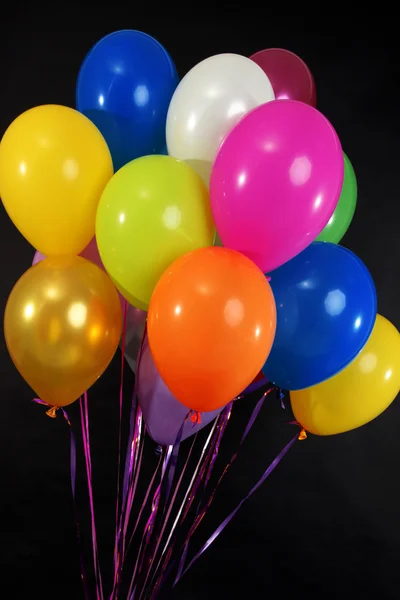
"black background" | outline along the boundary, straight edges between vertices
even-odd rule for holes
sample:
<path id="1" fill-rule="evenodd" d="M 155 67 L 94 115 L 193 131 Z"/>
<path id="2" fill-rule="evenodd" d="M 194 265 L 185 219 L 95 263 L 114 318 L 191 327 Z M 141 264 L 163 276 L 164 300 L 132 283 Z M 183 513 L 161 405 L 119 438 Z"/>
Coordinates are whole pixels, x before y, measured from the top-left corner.
<path id="1" fill-rule="evenodd" d="M 359 187 L 358 206 L 353 223 L 342 243 L 358 254 L 372 273 L 378 293 L 378 311 L 399 327 L 399 108 L 400 76 L 397 32 L 392 28 L 390 15 L 380 16 L 348 12 L 349 5 L 332 15 L 334 5 L 320 5 L 310 17 L 300 13 L 274 16 L 268 3 L 256 10 L 252 3 L 217 8 L 198 3 L 175 5 L 133 2 L 84 5 L 65 3 L 42 5 L 14 3 L 3 9 L 1 28 L 1 134 L 17 115 L 36 104 L 57 103 L 74 107 L 75 83 L 80 64 L 93 43 L 112 30 L 127 28 L 141 29 L 157 38 L 170 52 L 181 76 L 204 57 L 223 52 L 236 52 L 247 56 L 265 47 L 283 47 L 298 53 L 308 64 L 316 79 L 318 107 L 334 125 L 356 172 Z M 293 593 L 298 598 L 398 598 L 400 593 L 400 435 L 400 405 L 395 403 L 372 423 L 350 433 L 329 438 L 308 437 L 305 442 L 297 442 L 285 460 L 168 598 L 191 600 L 203 598 L 286 598 Z M 31 403 L 32 393 L 13 366 L 1 340 L 0 480 L 2 597 L 12 600 L 29 597 L 78 600 L 82 598 L 70 491 L 68 430 L 62 419 L 48 420 L 42 408 Z M 92 445 L 96 510 L 102 556 L 109 561 L 113 532 L 113 525 L 120 352 L 90 394 Z M 234 507 L 293 433 L 288 409 L 283 412 L 277 400 L 270 399 L 220 492 L 198 543 Z M 2 207 L 0 211 L 1 275 L 1 299 L 3 307 L 14 283 L 31 264 L 34 250 L 19 235 Z M 238 431 L 248 408 L 242 405 L 238 409 L 224 451 L 233 450 Z M 85 489 L 84 471 L 79 463 L 78 489 Z M 87 501 L 83 492 L 78 497 L 84 517 Z M 128 375 L 125 394 L 128 400 L 133 379 Z M 77 424 L 76 406 L 69 411 Z"/>

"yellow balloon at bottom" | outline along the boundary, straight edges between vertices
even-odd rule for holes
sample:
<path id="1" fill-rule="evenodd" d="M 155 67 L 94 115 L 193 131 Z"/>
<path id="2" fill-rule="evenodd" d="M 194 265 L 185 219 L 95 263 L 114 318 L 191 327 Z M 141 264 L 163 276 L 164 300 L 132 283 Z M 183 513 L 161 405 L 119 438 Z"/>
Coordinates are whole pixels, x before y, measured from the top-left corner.
<path id="1" fill-rule="evenodd" d="M 355 359 L 343 370 L 331 378 L 317 385 L 304 389 L 290 392 L 292 408 L 296 419 L 306 430 L 317 435 L 329 435 L 341 433 L 362 426 L 382 413 L 391 403 L 400 391 L 400 333 L 389 321 L 378 314 L 369 340 Z"/>
<path id="2" fill-rule="evenodd" d="M 109 364 L 118 346 L 122 327 L 122 314 L 119 296 L 108 275 L 93 263 L 79 256 L 46 258 L 25 272 L 15 285 L 8 299 L 4 317 L 4 329 L 7 348 L 15 365 L 23 377 L 44 402 L 56 406 L 64 406 L 73 402 L 96 381 Z"/>

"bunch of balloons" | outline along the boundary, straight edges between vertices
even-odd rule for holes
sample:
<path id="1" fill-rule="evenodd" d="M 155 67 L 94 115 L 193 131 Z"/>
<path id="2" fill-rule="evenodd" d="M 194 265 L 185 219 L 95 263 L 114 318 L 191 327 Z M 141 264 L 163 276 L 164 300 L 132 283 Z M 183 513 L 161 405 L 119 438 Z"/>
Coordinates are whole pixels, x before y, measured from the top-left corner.
<path id="1" fill-rule="evenodd" d="M 356 208 L 357 186 L 354 171 L 330 122 L 316 108 L 315 82 L 307 66 L 297 55 L 282 49 L 266 49 L 249 58 L 235 54 L 217 54 L 195 65 L 180 82 L 174 63 L 160 43 L 145 33 L 126 29 L 106 36 L 89 51 L 78 74 L 75 109 L 56 105 L 39 106 L 24 112 L 8 128 L 0 144 L 0 195 L 11 220 L 37 251 L 32 265 L 14 286 L 5 309 L 4 329 L 8 349 L 16 367 L 42 400 L 55 407 L 73 403 L 104 371 L 120 343 L 124 308 L 128 302 L 124 350 L 133 369 L 144 336 L 137 373 L 139 397 L 150 434 L 161 443 L 170 443 L 189 409 L 204 414 L 203 423 L 209 422 L 227 404 L 251 384 L 261 371 L 273 384 L 290 391 L 294 414 L 304 428 L 319 435 L 338 433 L 362 425 L 382 412 L 397 395 L 400 385 L 400 335 L 393 325 L 377 314 L 375 287 L 363 261 L 339 244 L 350 224 Z"/>

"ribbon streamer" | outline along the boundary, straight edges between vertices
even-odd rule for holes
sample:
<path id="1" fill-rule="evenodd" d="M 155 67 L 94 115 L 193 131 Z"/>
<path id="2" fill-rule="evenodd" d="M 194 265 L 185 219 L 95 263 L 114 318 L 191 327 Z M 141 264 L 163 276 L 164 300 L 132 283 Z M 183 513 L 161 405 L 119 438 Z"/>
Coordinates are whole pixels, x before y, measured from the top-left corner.
<path id="1" fill-rule="evenodd" d="M 137 584 L 135 584 L 136 578 L 136 574 L 141 571 L 144 558 L 144 553 L 151 535 L 152 527 L 159 497 L 161 481 L 164 476 L 169 460 L 172 449 L 171 445 L 162 451 L 163 465 L 161 475 L 160 482 L 153 496 L 151 507 L 151 513 L 149 518 L 145 525 L 142 537 L 137 555 L 128 593 L 128 599 L 131 600 L 135 594 L 137 589 Z"/>
<path id="2" fill-rule="evenodd" d="M 175 579 L 174 586 L 188 571 L 196 561 L 209 547 L 221 533 L 244 504 L 264 482 L 284 457 L 295 442 L 300 437 L 297 433 L 272 462 L 263 474 L 262 476 L 246 496 L 242 499 L 238 505 L 226 518 L 209 538 L 192 559 L 179 577 Z"/>
<path id="3" fill-rule="evenodd" d="M 185 519 L 187 514 L 187 506 L 192 503 L 194 496 L 193 491 L 195 486 L 197 486 L 199 478 L 201 479 L 204 473 L 204 464 L 207 464 L 210 450 L 212 451 L 214 444 L 215 436 L 218 435 L 218 425 L 223 418 L 225 411 L 223 411 L 215 421 L 205 443 L 200 457 L 195 467 L 193 475 L 174 521 L 167 540 L 163 550 L 162 555 L 167 551 L 167 548 L 173 549 L 174 546 L 177 528 L 181 526 Z M 166 558 L 162 568 L 162 574 L 166 573 L 166 565 L 169 559 L 171 552 L 168 552 L 168 560 Z M 159 580 L 155 587 L 155 592 L 161 584 Z M 162 581 L 164 578 L 162 575 Z"/>
<path id="4" fill-rule="evenodd" d="M 172 556 L 176 540 L 176 535 L 186 518 L 197 491 L 207 471 L 207 466 L 211 465 L 211 459 L 213 455 L 228 421 L 231 413 L 233 403 L 230 403 L 220 414 L 216 420 L 203 448 L 202 453 L 198 462 L 182 503 L 169 534 L 169 536 L 163 550 L 154 577 L 160 569 L 162 557 L 165 555 L 164 561 L 161 567 L 161 572 L 155 584 L 151 594 L 151 600 L 155 598 L 164 580 L 165 580 L 173 566 L 174 562 L 168 567 L 168 564 Z"/>
<path id="5" fill-rule="evenodd" d="M 121 345 L 121 358 L 120 379 L 119 402 L 119 418 L 118 441 L 117 483 L 116 508 L 115 531 L 115 548 L 117 547 L 118 529 L 118 525 L 120 517 L 120 482 L 121 460 L 122 430 L 123 395 L 124 371 L 125 358 L 124 357 L 125 352 L 126 336 L 127 313 L 128 303 L 124 297 L 123 304 L 123 323 Z"/>
<path id="6" fill-rule="evenodd" d="M 162 520 L 164 517 L 171 493 L 176 471 L 179 450 L 184 426 L 188 418 L 190 418 L 191 411 L 189 411 L 183 421 L 174 444 L 172 448 L 171 457 L 160 486 L 160 495 L 157 509 L 161 508 L 161 512 L 155 511 L 154 524 L 157 525 L 157 516 L 159 516 L 158 525 L 156 528 L 154 525 L 154 533 L 152 543 L 150 542 L 148 555 L 148 559 L 144 561 L 147 565 L 145 578 L 138 599 L 141 600 L 146 587 L 161 539 L 160 536 L 160 530 L 162 530 Z"/>
<path id="7" fill-rule="evenodd" d="M 174 583 L 174 586 L 181 577 L 188 549 L 188 545 L 191 537 L 199 525 L 208 509 L 213 501 L 216 492 L 223 479 L 237 457 L 240 448 L 247 437 L 259 414 L 266 398 L 276 387 L 271 387 L 263 393 L 253 410 L 237 449 L 226 466 L 215 486 L 206 504 L 200 512 L 201 504 L 199 503 L 194 522 L 191 528 L 184 544 L 181 559 L 178 568 Z"/>
<path id="8" fill-rule="evenodd" d="M 83 444 L 86 468 L 91 521 L 92 547 L 96 592 L 96 600 L 104 600 L 101 572 L 99 559 L 96 528 L 95 519 L 92 482 L 91 457 L 89 430 L 89 418 L 87 392 L 85 392 L 83 399 L 81 398 L 79 402 L 80 410 L 82 433 Z"/>
<path id="9" fill-rule="evenodd" d="M 185 496 L 184 501 L 185 505 L 182 517 L 178 525 L 181 526 L 187 515 L 193 500 L 199 492 L 200 497 L 196 511 L 194 521 L 190 529 L 185 542 L 183 546 L 182 553 L 174 583 L 178 581 L 181 575 L 186 558 L 190 538 L 201 521 L 212 502 L 217 489 L 222 480 L 229 468 L 236 458 L 239 449 L 249 433 L 264 403 L 266 396 L 276 388 L 272 387 L 264 392 L 253 410 L 242 437 L 238 448 L 228 464 L 225 468 L 201 513 L 200 513 L 206 488 L 218 453 L 221 440 L 231 414 L 234 401 L 229 404 L 220 415 L 216 429 L 216 435 L 213 439 L 199 472 L 194 481 L 187 501 Z M 175 538 L 171 543 L 163 564 L 161 569 L 161 573 L 156 583 L 151 596 L 151 600 L 156 597 L 161 586 L 167 577 L 173 566 L 175 561 L 168 567 L 169 560 L 171 559 L 176 541 Z M 163 554 L 165 553 L 170 542 L 172 531 L 164 549 Z M 200 493 L 200 485 L 204 487 Z"/>
<path id="10" fill-rule="evenodd" d="M 90 596 L 88 586 L 86 573 L 84 565 L 81 540 L 80 525 L 78 514 L 76 498 L 76 439 L 67 413 L 64 408 L 60 408 L 62 414 L 69 428 L 70 444 L 70 474 L 73 508 L 76 531 L 78 547 L 80 567 L 80 574 L 84 591 L 85 600 L 90 600 Z M 34 398 L 33 402 L 43 405 L 50 409 L 45 413 L 52 418 L 55 418 L 58 408 L 50 405 L 38 398 Z M 47 413 L 53 408 L 54 410 L 54 416 Z"/>
<path id="11" fill-rule="evenodd" d="M 197 433 L 193 438 L 190 449 L 187 456 L 183 467 L 174 491 L 167 511 L 164 520 L 161 530 L 157 538 L 157 544 L 154 553 L 153 565 L 155 560 L 159 547 L 164 535 L 166 527 L 172 511 L 178 493 L 184 476 L 191 457 L 192 452 L 197 438 Z M 165 549 L 164 549 L 159 558 L 159 560 L 151 578 L 149 583 L 150 589 L 153 582 L 157 575 L 158 570 L 159 570 Z"/>
<path id="12" fill-rule="evenodd" d="M 113 588 L 110 596 L 110 600 L 117 600 L 119 595 L 120 590 L 125 553 L 127 528 L 136 490 L 136 487 L 140 469 L 140 463 L 143 449 L 141 442 L 145 439 L 142 431 L 143 423 L 142 412 L 138 402 L 137 393 L 137 377 L 135 377 L 134 389 L 132 396 L 129 430 L 125 463 L 121 504 L 121 509 L 117 526 L 117 531 L 114 550 L 114 579 Z M 146 333 L 146 326 L 137 357 L 137 369 L 139 369 L 143 350 L 143 344 Z M 119 448 L 119 456 L 121 452 Z"/>

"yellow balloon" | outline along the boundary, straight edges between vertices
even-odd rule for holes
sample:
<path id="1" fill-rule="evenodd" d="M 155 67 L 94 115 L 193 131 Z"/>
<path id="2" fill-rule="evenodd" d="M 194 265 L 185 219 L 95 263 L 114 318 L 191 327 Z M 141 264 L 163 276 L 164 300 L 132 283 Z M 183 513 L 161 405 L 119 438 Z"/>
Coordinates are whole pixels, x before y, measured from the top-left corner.
<path id="1" fill-rule="evenodd" d="M 109 364 L 118 346 L 122 327 L 122 313 L 120 300 L 116 290 L 107 274 L 92 262 L 77 256 L 46 258 L 25 272 L 15 285 L 8 299 L 4 319 L 4 329 L 7 348 L 15 365 L 23 377 L 44 402 L 56 406 L 64 406 L 73 402 L 96 381 Z"/>
<path id="2" fill-rule="evenodd" d="M 27 110 L 14 120 L 5 132 L 0 145 L 0 193 L 5 209 L 17 228 L 36 249 L 48 256 L 55 255 L 78 254 L 83 250 L 94 236 L 96 210 L 102 191 L 113 173 L 112 159 L 106 143 L 100 132 L 89 119 L 74 109 L 57 105 L 44 105 Z"/>
<path id="3" fill-rule="evenodd" d="M 354 360 L 343 370 L 329 379 L 317 385 L 304 389 L 290 392 L 292 408 L 297 421 L 308 431 L 317 435 L 330 435 L 345 432 L 364 425 L 382 413 L 391 403 L 400 391 L 400 333 L 389 321 L 380 315 L 377 316 L 374 327 L 368 342 Z"/>
<path id="4" fill-rule="evenodd" d="M 184 162 L 168 156 L 154 155 L 139 158 L 122 167 L 112 178 L 102 194 L 96 217 L 96 238 L 102 262 L 116 286 L 129 303 L 142 310 L 147 310 L 154 287 L 164 271 L 180 256 L 195 249 L 213 245 L 215 229 L 210 207 L 208 189 L 198 174 Z"/>

